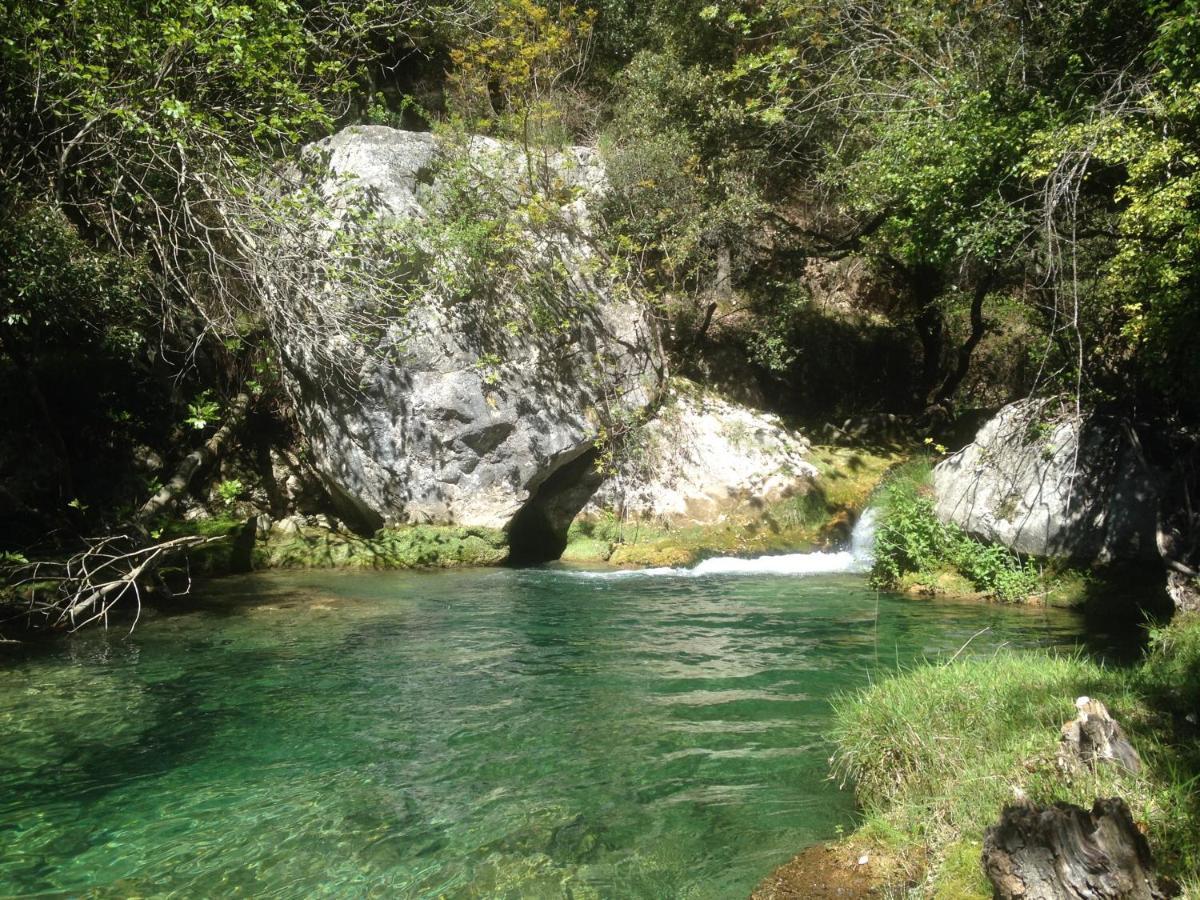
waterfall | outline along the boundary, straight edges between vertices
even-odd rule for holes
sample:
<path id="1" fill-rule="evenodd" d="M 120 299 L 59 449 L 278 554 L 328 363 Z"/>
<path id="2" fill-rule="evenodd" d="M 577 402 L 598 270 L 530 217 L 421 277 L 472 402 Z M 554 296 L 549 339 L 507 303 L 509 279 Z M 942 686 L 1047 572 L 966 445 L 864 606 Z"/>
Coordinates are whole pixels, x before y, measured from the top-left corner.
<path id="1" fill-rule="evenodd" d="M 850 539 L 850 552 L 860 570 L 869 570 L 874 563 L 877 511 L 876 507 L 868 507 L 862 513 L 855 524 Z"/>
<path id="2" fill-rule="evenodd" d="M 876 509 L 869 508 L 861 514 L 853 529 L 848 549 L 834 552 L 818 552 L 765 556 L 749 559 L 734 557 L 717 557 L 704 560 L 691 568 L 660 567 L 647 569 L 598 572 L 575 571 L 570 574 L 591 578 L 658 577 L 693 577 L 742 574 L 803 575 L 867 572 L 874 561 Z"/>

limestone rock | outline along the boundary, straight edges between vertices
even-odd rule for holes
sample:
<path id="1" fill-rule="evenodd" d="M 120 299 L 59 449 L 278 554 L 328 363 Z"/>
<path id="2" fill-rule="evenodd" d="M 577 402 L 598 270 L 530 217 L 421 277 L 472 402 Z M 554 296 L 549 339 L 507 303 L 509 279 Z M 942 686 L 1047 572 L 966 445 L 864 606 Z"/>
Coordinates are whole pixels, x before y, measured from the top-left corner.
<path id="1" fill-rule="evenodd" d="M 559 279 L 545 286 L 567 321 L 548 330 L 536 322 L 535 298 L 518 292 L 510 296 L 447 296 L 434 284 L 416 304 L 398 312 L 383 334 L 363 336 L 361 344 L 330 348 L 302 335 L 276 333 L 286 365 L 286 380 L 317 471 L 322 475 L 343 519 L 374 527 L 396 523 L 427 523 L 506 528 L 552 476 L 590 451 L 605 415 L 634 414 L 654 398 L 665 366 L 656 330 L 644 307 L 603 279 L 589 241 L 589 207 L 605 188 L 604 172 L 593 150 L 574 148 L 539 162 L 539 177 L 549 177 L 564 200 L 551 216 L 524 235 L 522 264 L 543 265 Z M 402 234 L 440 215 L 438 201 L 450 190 L 442 163 L 450 156 L 433 136 L 380 127 L 351 127 L 307 149 L 305 159 L 318 161 L 324 174 L 317 187 L 329 207 L 321 226 L 333 232 L 390 222 Z M 527 173 L 525 154 L 495 141 L 478 137 L 459 150 L 454 178 L 477 171 L 481 190 L 500 191 L 507 210 L 505 222 L 517 233 L 532 216 L 519 209 Z M 422 247 L 447 274 L 456 271 L 455 251 L 432 245 Z M 351 377 L 338 377 L 323 363 L 332 353 Z M 344 283 L 332 290 L 353 293 Z"/>
<path id="2" fill-rule="evenodd" d="M 1091 562 L 1156 558 L 1156 510 L 1158 486 L 1154 477 L 1143 469 L 1118 428 L 1098 420 L 1082 423 L 1070 418 L 1052 419 L 1048 404 L 1026 401 L 1009 405 L 981 428 L 974 442 L 936 466 L 932 477 L 938 516 L 982 539 L 995 542 L 1021 553 Z"/>
<path id="3" fill-rule="evenodd" d="M 607 511 L 632 518 L 652 519 L 669 524 L 714 524 L 729 517 L 756 516 L 769 504 L 809 490 L 818 470 L 807 460 L 809 442 L 786 428 L 776 416 L 761 413 L 729 402 L 685 383 L 676 390 L 652 421 L 646 425 L 614 474 L 602 484 L 582 514 L 595 517 Z"/>

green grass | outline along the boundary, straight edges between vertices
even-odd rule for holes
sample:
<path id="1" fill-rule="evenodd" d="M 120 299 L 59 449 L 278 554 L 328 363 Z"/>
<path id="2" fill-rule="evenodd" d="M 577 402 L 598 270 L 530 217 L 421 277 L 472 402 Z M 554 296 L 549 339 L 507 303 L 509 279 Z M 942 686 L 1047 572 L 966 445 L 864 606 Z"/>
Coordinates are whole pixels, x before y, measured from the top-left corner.
<path id="1" fill-rule="evenodd" d="M 1175 713 L 1200 717 L 1200 612 L 1178 617 L 1167 626 L 1151 629 L 1151 651 L 1142 670 L 1144 688 L 1159 705 Z"/>
<path id="2" fill-rule="evenodd" d="M 1086 659 L 1035 652 L 1009 653 L 924 666 L 883 679 L 865 690 L 836 702 L 834 773 L 853 784 L 866 819 L 855 838 L 919 860 L 925 873 L 924 896 L 990 897 L 977 857 L 984 831 L 1020 791 L 1039 804 L 1063 800 L 1089 808 L 1096 797 L 1123 796 L 1148 836 L 1160 870 L 1185 885 L 1200 888 L 1200 807 L 1197 800 L 1200 748 L 1195 739 L 1178 738 L 1163 697 L 1199 702 L 1190 682 L 1200 671 L 1200 616 L 1174 624 L 1160 633 L 1147 662 L 1138 669 L 1112 669 Z M 1104 765 L 1094 773 L 1063 774 L 1055 763 L 1060 727 L 1074 716 L 1073 700 L 1082 694 L 1102 699 L 1126 729 L 1146 764 L 1138 776 Z"/>

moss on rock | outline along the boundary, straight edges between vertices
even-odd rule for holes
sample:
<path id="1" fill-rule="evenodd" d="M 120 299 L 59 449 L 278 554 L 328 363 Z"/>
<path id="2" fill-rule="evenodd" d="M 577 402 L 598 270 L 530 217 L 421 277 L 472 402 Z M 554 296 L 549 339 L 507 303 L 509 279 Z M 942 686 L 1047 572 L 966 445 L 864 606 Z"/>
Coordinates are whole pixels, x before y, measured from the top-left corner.
<path id="1" fill-rule="evenodd" d="M 614 544 L 609 541 L 578 534 L 574 536 L 569 535 L 568 543 L 561 557 L 562 561 L 569 562 L 594 562 L 609 561 L 614 551 Z"/>
<path id="2" fill-rule="evenodd" d="M 383 529 L 369 538 L 313 526 L 298 527 L 285 530 L 275 529 L 255 546 L 254 561 L 256 567 L 279 568 L 361 568 L 388 569 L 437 568 L 498 565 L 507 559 L 508 551 L 505 535 L 498 530 L 472 527 L 413 525 Z"/>
<path id="3" fill-rule="evenodd" d="M 812 459 L 822 475 L 809 489 L 758 508 L 746 507 L 741 514 L 732 514 L 712 524 L 673 524 L 648 520 L 620 520 L 614 515 L 578 519 L 570 528 L 568 547 L 562 559 L 575 562 L 604 562 L 631 567 L 686 566 L 712 556 L 756 556 L 775 553 L 791 553 L 834 548 L 848 539 L 853 522 L 886 472 L 904 457 L 897 452 L 835 447 L 816 447 Z"/>

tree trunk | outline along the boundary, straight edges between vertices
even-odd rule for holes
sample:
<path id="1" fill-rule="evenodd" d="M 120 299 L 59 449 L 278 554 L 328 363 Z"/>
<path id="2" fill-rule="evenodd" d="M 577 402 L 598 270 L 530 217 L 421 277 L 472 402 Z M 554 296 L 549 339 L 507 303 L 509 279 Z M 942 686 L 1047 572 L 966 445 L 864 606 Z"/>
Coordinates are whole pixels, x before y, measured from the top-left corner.
<path id="1" fill-rule="evenodd" d="M 1143 835 L 1137 829 L 1126 804 L 1119 798 L 1096 800 L 1091 812 L 1062 802 L 1051 807 L 1039 807 L 1026 803 L 1005 808 L 998 824 L 986 829 L 981 860 L 999 900 L 1159 900 L 1166 895 L 1156 886 L 1150 849 Z"/>
<path id="2" fill-rule="evenodd" d="M 1168 570 L 1166 574 L 1166 590 L 1175 608 L 1178 613 L 1200 613 L 1200 581 L 1196 578 L 1174 570 Z"/>
<path id="3" fill-rule="evenodd" d="M 1079 711 L 1078 717 L 1064 725 L 1061 734 L 1059 753 L 1060 764 L 1067 770 L 1076 769 L 1082 766 L 1094 770 L 1099 764 L 1114 763 L 1134 774 L 1141 770 L 1140 756 L 1127 738 L 1118 722 L 1112 718 L 1102 701 L 1080 696 L 1076 701 L 1076 707 Z"/>
<path id="4" fill-rule="evenodd" d="M 941 368 L 945 326 L 943 313 L 937 302 L 941 289 L 941 278 L 936 270 L 928 266 L 920 266 L 905 272 L 917 310 L 914 320 L 914 324 L 922 349 L 921 371 L 916 392 L 914 407 L 919 412 L 924 410 L 937 385 Z"/>
<path id="5" fill-rule="evenodd" d="M 945 379 L 938 390 L 936 399 L 940 403 L 948 401 L 953 397 L 968 373 L 973 352 L 986 333 L 986 322 L 983 317 L 983 304 L 992 283 L 991 275 L 983 278 L 976 286 L 974 293 L 970 312 L 971 332 L 959 349 L 955 368 Z"/>
<path id="6" fill-rule="evenodd" d="M 716 260 L 716 275 L 714 287 L 714 296 L 721 301 L 728 301 L 732 296 L 732 273 L 731 252 L 728 244 L 723 244 L 717 249 Z"/>

